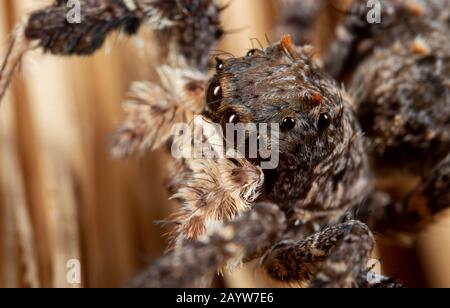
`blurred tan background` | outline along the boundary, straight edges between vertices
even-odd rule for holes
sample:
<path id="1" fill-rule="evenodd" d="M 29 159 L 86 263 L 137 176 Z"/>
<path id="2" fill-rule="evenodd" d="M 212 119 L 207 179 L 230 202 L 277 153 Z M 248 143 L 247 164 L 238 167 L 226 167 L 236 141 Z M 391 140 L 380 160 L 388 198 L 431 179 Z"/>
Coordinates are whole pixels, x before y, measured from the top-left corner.
<path id="1" fill-rule="evenodd" d="M 131 80 L 154 79 L 154 53 L 151 43 L 142 48 L 138 39 L 122 39 L 117 35 L 112 37 L 101 51 L 91 58 L 57 58 L 35 51 L 28 55 L 5 100 L 0 108 L 0 287 L 115 287 L 123 285 L 144 266 L 161 255 L 165 245 L 164 230 L 153 222 L 168 217 L 174 205 L 169 203 L 164 188 L 164 158 L 156 152 L 144 158 L 127 161 L 114 161 L 108 153 L 108 138 L 122 119 L 121 103 L 125 97 Z M 392 246 L 381 247 L 382 262 L 390 274 L 400 273 L 412 286 L 425 286 L 450 287 L 450 220 L 447 216 L 420 235 L 417 249 L 399 249 Z M 242 55 L 253 46 L 249 38 L 256 38 L 266 45 L 266 35 L 272 39 L 273 26 L 277 19 L 274 0 L 234 0 L 223 16 L 224 29 L 235 33 L 227 35 L 219 49 Z M 22 15 L 46 4 L 46 0 L 0 0 L 0 53 L 4 55 L 11 29 Z M 252 268 L 239 271 L 218 281 L 218 285 L 236 287 L 267 286 Z M 67 262 L 70 258 L 81 260 L 82 282 L 79 286 L 66 283 Z M 317 46 L 325 46 L 329 31 L 326 26 L 318 35 Z M 144 34 L 140 37 L 151 38 L 151 34 Z"/>

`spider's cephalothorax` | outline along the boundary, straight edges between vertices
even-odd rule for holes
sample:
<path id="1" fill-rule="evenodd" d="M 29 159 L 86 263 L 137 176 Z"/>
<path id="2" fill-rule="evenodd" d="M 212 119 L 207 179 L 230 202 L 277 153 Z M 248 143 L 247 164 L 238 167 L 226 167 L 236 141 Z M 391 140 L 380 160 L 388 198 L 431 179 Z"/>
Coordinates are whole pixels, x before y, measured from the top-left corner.
<path id="1" fill-rule="evenodd" d="M 278 142 L 280 161 L 279 166 L 274 170 L 266 170 L 265 198 L 287 208 L 295 207 L 315 211 L 343 209 L 357 203 L 364 197 L 364 189 L 369 187 L 369 176 L 366 159 L 359 134 L 359 127 L 344 91 L 322 72 L 312 59 L 310 47 L 295 47 L 289 37 L 284 37 L 280 44 L 276 44 L 263 50 L 252 50 L 243 58 L 218 59 L 217 71 L 208 86 L 206 114 L 215 122 L 224 123 L 230 122 L 279 124 L 279 138 Z"/>

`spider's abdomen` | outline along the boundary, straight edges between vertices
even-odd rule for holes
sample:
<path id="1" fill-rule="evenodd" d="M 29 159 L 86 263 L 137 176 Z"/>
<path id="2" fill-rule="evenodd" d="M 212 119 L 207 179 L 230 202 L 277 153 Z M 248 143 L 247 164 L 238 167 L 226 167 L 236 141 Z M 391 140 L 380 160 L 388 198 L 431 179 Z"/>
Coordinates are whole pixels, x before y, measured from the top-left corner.
<path id="1" fill-rule="evenodd" d="M 433 20 L 425 15 L 415 16 L 406 10 L 397 13 L 404 17 L 400 21 L 373 38 L 373 48 L 357 67 L 350 88 L 355 95 L 359 116 L 364 130 L 371 142 L 371 146 L 375 154 L 383 159 L 384 164 L 391 160 L 395 163 L 398 159 L 414 168 L 418 165 L 424 166 L 424 160 L 418 158 L 428 159 L 432 163 L 438 161 L 450 151 L 450 40 L 450 28 L 444 23 Z"/>

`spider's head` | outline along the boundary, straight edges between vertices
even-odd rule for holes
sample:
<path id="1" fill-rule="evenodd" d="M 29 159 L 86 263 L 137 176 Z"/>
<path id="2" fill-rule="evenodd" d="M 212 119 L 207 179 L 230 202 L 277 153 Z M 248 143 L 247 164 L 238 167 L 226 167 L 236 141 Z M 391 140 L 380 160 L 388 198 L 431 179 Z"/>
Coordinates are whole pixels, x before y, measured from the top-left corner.
<path id="1" fill-rule="evenodd" d="M 286 186 L 286 182 L 296 182 L 299 187 L 307 184 L 294 178 L 299 176 L 313 180 L 315 173 L 321 173 L 321 165 L 335 163 L 344 156 L 343 152 L 358 129 L 349 101 L 341 94 L 341 90 L 331 79 L 327 77 L 312 59 L 310 47 L 295 47 L 289 36 L 285 36 L 279 43 L 262 50 L 251 50 L 244 58 L 232 58 L 225 60 L 217 60 L 216 74 L 210 81 L 206 93 L 207 105 L 205 115 L 214 121 L 221 124 L 232 123 L 279 124 L 278 148 L 279 166 L 267 174 L 267 178 L 272 177 L 271 182 L 278 182 L 278 185 Z M 280 178 L 284 178 L 284 184 L 280 183 Z"/>

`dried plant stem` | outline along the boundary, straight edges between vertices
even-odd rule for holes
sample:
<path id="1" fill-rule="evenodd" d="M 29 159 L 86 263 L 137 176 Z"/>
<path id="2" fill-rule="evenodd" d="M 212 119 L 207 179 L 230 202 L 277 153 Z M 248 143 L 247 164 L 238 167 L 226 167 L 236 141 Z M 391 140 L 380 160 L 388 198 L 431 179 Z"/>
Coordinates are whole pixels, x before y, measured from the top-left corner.
<path id="1" fill-rule="evenodd" d="M 5 201 L 5 208 L 9 208 L 11 211 L 21 250 L 22 261 L 25 269 L 25 273 L 24 280 L 27 286 L 35 288 L 40 286 L 38 275 L 38 269 L 37 258 L 35 253 L 34 238 L 33 230 L 25 196 L 24 185 L 16 155 L 10 144 L 1 144 L 0 160 L 2 167 L 0 171 L 0 185 Z"/>
<path id="2" fill-rule="evenodd" d="M 2 255 L 2 268 L 3 266 L 1 286 L 7 288 L 14 288 L 18 286 L 19 276 L 18 270 L 17 251 L 17 234 L 15 228 L 15 224 L 11 207 L 3 203 L 2 214 L 2 245 L 1 249 Z"/>
<path id="3" fill-rule="evenodd" d="M 2 166 L 1 170 L 0 181 L 1 185 L 4 189 L 4 197 L 6 201 L 6 206 L 11 208 L 14 220 L 14 223 L 21 249 L 22 261 L 25 268 L 25 282 L 28 287 L 38 288 L 40 285 L 38 275 L 38 267 L 34 244 L 34 236 L 29 213 L 28 212 L 27 203 L 25 199 L 24 184 L 16 157 L 9 147 L 3 145 L 0 157 Z"/>
<path id="4" fill-rule="evenodd" d="M 67 261 L 74 259 L 80 260 L 78 220 L 76 206 L 76 200 L 73 188 L 73 176 L 71 170 L 72 166 L 71 162 L 59 157 L 53 157 L 51 164 L 47 162 L 47 177 L 51 190 L 55 192 L 48 201 L 48 213 L 50 225 L 50 240 L 52 244 L 53 272 L 52 283 L 54 287 L 81 287 L 81 284 L 71 284 L 66 280 L 67 270 Z M 49 152 L 47 158 L 52 157 Z"/>
<path id="5" fill-rule="evenodd" d="M 29 49 L 29 40 L 25 36 L 25 28 L 26 22 L 24 21 L 17 25 L 15 31 L 14 31 L 12 40 L 9 47 L 4 61 L 1 67 L 0 74 L 0 104 L 16 71 L 20 65 L 22 59 L 25 54 Z"/>

